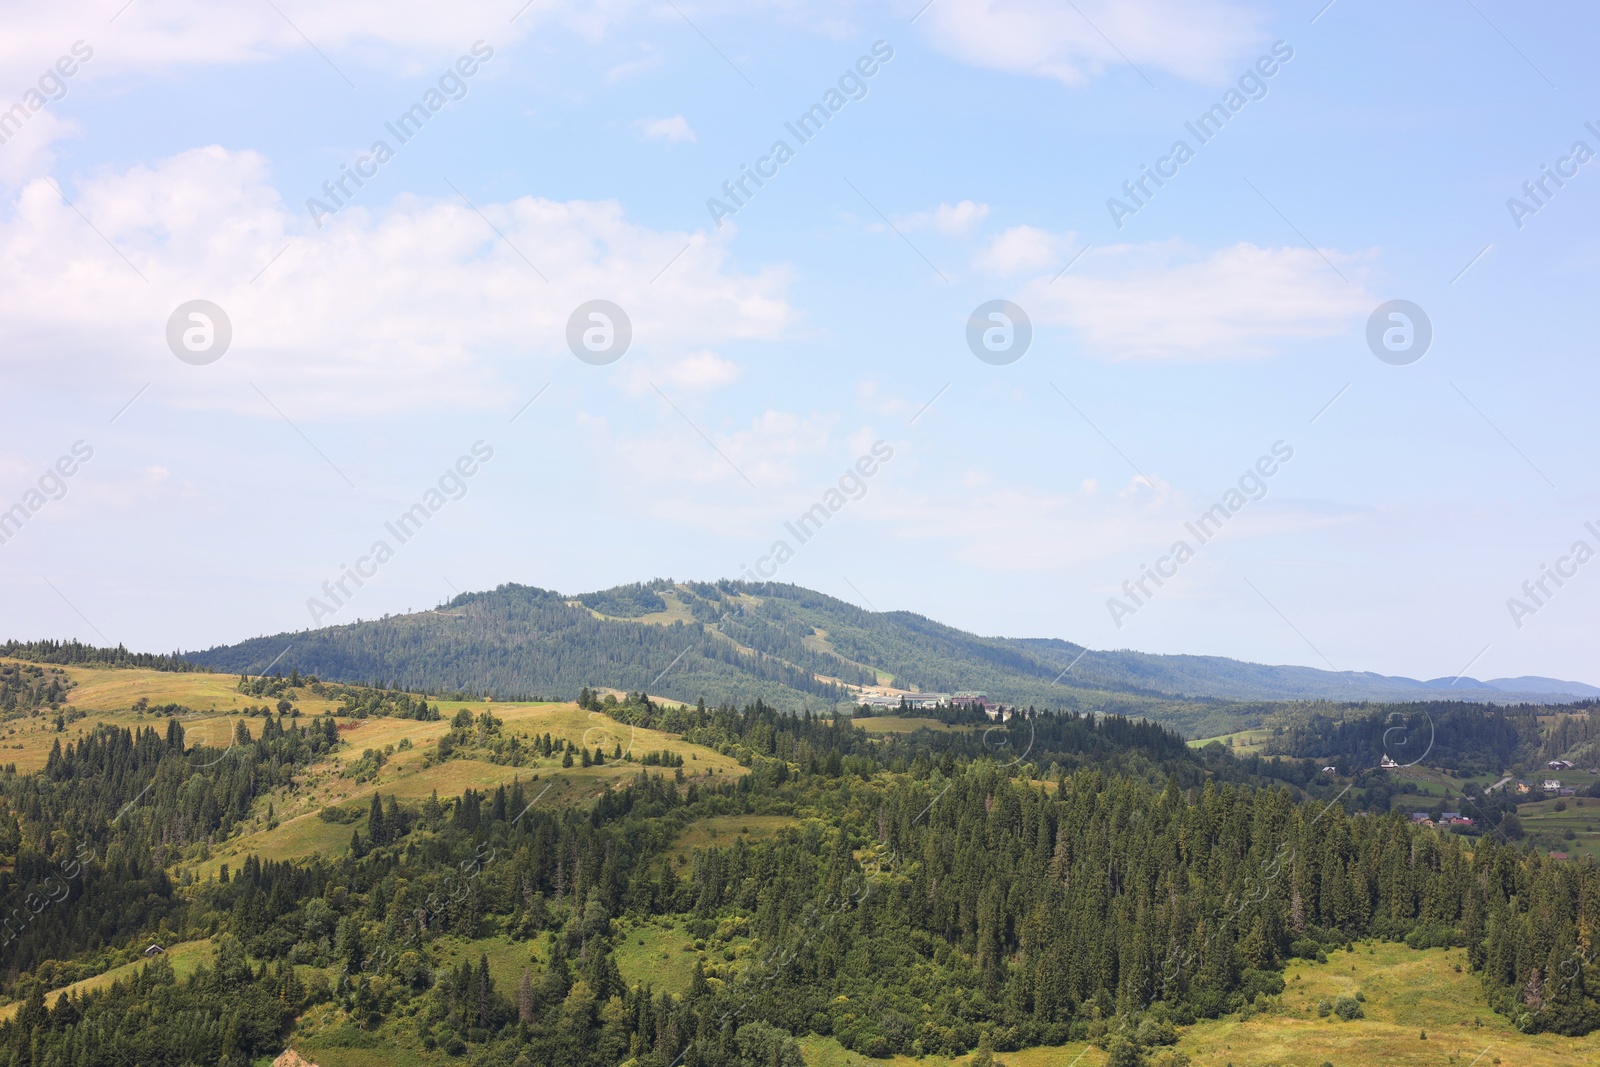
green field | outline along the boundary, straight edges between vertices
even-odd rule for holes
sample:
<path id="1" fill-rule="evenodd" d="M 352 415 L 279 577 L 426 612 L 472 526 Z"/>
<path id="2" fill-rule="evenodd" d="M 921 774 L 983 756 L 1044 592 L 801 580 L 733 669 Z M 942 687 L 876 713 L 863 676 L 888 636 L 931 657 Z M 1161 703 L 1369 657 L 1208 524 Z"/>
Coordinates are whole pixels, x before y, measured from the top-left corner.
<path id="1" fill-rule="evenodd" d="M 735 759 L 666 733 L 634 727 L 569 704 L 465 704 L 447 701 L 440 704 L 445 721 L 428 722 L 388 717 L 340 720 L 340 739 L 346 743 L 335 757 L 308 768 L 301 785 L 257 798 L 251 816 L 237 835 L 213 848 L 210 860 L 188 864 L 198 876 L 215 875 L 224 862 L 236 870 L 248 854 L 279 861 L 321 854 L 336 858 L 347 851 L 353 828 L 365 828 L 364 819 L 345 824 L 322 822 L 317 812 L 332 805 L 364 813 L 374 793 L 417 804 L 435 792 L 443 801 L 459 796 L 469 788 L 487 792 L 520 779 L 530 800 L 549 805 L 586 804 L 618 783 L 637 776 L 643 768 L 637 759 L 650 752 L 667 750 L 683 757 L 686 780 L 740 776 L 748 772 Z M 591 749 L 601 747 L 608 756 L 619 746 L 635 760 L 608 760 L 604 765 L 562 767 L 559 757 L 539 759 L 520 767 L 461 757 L 424 767 L 427 752 L 449 729 L 449 718 L 459 706 L 482 712 L 487 706 L 503 721 L 505 732 L 531 738 L 545 733 Z M 365 749 L 388 749 L 395 749 L 375 779 L 359 784 L 343 772 Z M 269 830 L 267 813 L 269 803 L 279 824 Z M 42 766 L 49 744 L 36 745 Z M 398 749 L 402 740 L 410 740 L 411 749 Z"/>
<path id="2" fill-rule="evenodd" d="M 536 962 L 548 954 L 541 940 L 515 941 L 506 937 L 489 937 L 469 941 L 453 936 L 438 938 L 433 944 L 440 967 L 454 967 L 464 960 L 475 966 L 481 954 L 487 957 L 491 976 L 502 994 L 514 998 L 524 970 L 537 971 Z"/>
<path id="3" fill-rule="evenodd" d="M 674 841 L 672 851 L 677 854 L 688 854 L 699 848 L 732 845 L 740 836 L 749 844 L 772 836 L 785 826 L 799 825 L 800 820 L 794 817 L 779 815 L 726 815 L 700 819 L 687 826 Z"/>
<path id="4" fill-rule="evenodd" d="M 1466 1067 L 1476 1062 L 1491 1067 L 1497 1058 L 1504 1067 L 1563 1067 L 1595 1063 L 1600 1055 L 1600 1033 L 1579 1039 L 1550 1035 L 1525 1035 L 1489 1009 L 1478 979 L 1466 971 L 1463 949 L 1414 951 L 1400 944 L 1382 943 L 1329 953 L 1327 965 L 1296 960 L 1285 969 L 1286 991 L 1278 1000 L 1278 1010 L 1241 1021 L 1237 1016 L 1182 1029 L 1178 1048 L 1191 1056 L 1194 1067 L 1316 1067 L 1331 1061 L 1336 1067 L 1420 1067 L 1451 1064 Z M 1316 1003 L 1362 992 L 1365 1018 L 1343 1023 L 1337 1016 L 1318 1018 Z"/>
<path id="5" fill-rule="evenodd" d="M 1543 851 L 1565 851 L 1571 858 L 1588 857 L 1600 860 L 1600 798 L 1569 797 L 1519 805 L 1518 812 L 1526 838 L 1534 843 Z M 1558 804 L 1564 807 L 1563 811 L 1555 810 Z"/>
<path id="6" fill-rule="evenodd" d="M 1409 809 L 1426 810 L 1433 798 L 1460 797 L 1464 788 L 1469 783 L 1475 783 L 1481 791 L 1501 779 L 1502 775 L 1497 773 L 1458 777 L 1447 775 L 1441 771 L 1420 765 L 1389 770 L 1389 775 L 1398 783 L 1410 782 L 1416 785 L 1418 792 L 1412 795 L 1418 801 L 1406 805 Z M 1404 797 L 1396 797 L 1396 807 L 1404 803 Z"/>
<path id="7" fill-rule="evenodd" d="M 953 726 L 934 719 L 905 716 L 875 716 L 856 718 L 851 723 L 873 734 L 896 733 L 900 734 L 913 733 L 919 729 L 926 728 L 936 732 L 969 731 L 977 728 L 972 725 Z"/>
<path id="8" fill-rule="evenodd" d="M 1216 741 L 1226 747 L 1232 742 L 1230 750 L 1235 754 L 1241 756 L 1260 753 L 1273 735 L 1272 731 L 1267 729 L 1251 729 L 1188 741 L 1191 747 L 1199 748 Z"/>
<path id="9" fill-rule="evenodd" d="M 690 987 L 694 964 L 699 957 L 693 949 L 693 940 L 679 927 L 664 919 L 649 922 L 618 924 L 618 934 L 614 956 L 624 980 L 631 985 L 649 983 L 657 990 L 679 995 L 686 993 Z"/>
<path id="10" fill-rule="evenodd" d="M 935 1055 L 920 1058 L 898 1055 L 883 1059 L 873 1059 L 844 1048 L 834 1038 L 811 1035 L 798 1041 L 807 1067 L 958 1067 L 972 1061 L 973 1054 L 953 1058 Z M 1007 1067 L 1101 1067 L 1108 1061 L 1105 1051 L 1083 1042 L 1075 1042 L 1059 1047 L 1040 1047 L 996 1054 L 996 1067 L 1003 1063 Z"/>
<path id="11" fill-rule="evenodd" d="M 1571 1067 L 1600 1063 L 1600 1033 L 1579 1039 L 1550 1035 L 1524 1035 L 1489 1009 L 1477 978 L 1465 971 L 1463 950 L 1416 950 L 1384 942 L 1331 953 L 1327 965 L 1295 960 L 1285 971 L 1286 990 L 1269 1009 L 1244 1020 L 1236 1015 L 1179 1029 L 1178 1050 L 1188 1055 L 1194 1067 L 1360 1067 Z M 970 1061 L 971 1054 L 952 1060 L 937 1056 L 876 1061 L 844 1049 L 832 1038 L 810 1036 L 800 1041 L 807 1067 L 876 1067 L 887 1062 L 894 1067 L 950 1067 Z M 1008 1067 L 1070 1067 L 1082 1053 L 1081 1067 L 1103 1067 L 1105 1052 L 1076 1043 L 1056 1048 L 1037 1048 L 995 1054 Z M 1363 993 L 1365 1018 L 1344 1022 L 1336 1016 L 1318 1017 L 1317 1002 Z"/>

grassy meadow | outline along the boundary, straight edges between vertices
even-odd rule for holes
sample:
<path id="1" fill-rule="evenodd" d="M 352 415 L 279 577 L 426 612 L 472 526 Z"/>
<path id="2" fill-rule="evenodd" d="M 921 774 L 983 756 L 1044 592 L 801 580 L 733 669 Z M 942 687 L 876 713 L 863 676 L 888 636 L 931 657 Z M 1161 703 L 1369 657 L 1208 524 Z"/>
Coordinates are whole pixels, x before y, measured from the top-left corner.
<path id="1" fill-rule="evenodd" d="M 1234 754 L 1241 757 L 1261 753 L 1272 736 L 1271 729 L 1251 729 L 1192 740 L 1187 743 L 1192 747 L 1201 748 L 1213 742 L 1217 742 L 1230 749 Z"/>
<path id="2" fill-rule="evenodd" d="M 529 797 L 543 804 L 582 804 L 593 800 L 617 782 L 638 775 L 643 754 L 664 750 L 683 756 L 685 780 L 719 779 L 748 773 L 735 759 L 658 731 L 642 729 L 566 703 L 516 704 L 459 703 L 440 702 L 444 721 L 432 722 L 383 717 L 340 721 L 340 737 L 349 744 L 334 759 L 311 767 L 304 784 L 292 791 L 280 791 L 257 801 L 254 819 L 245 831 L 212 851 L 212 859 L 190 866 L 199 875 L 214 874 L 224 862 L 235 868 L 251 853 L 264 859 L 285 860 L 316 854 L 340 856 L 348 849 L 353 827 L 365 825 L 324 822 L 317 813 L 325 807 L 337 806 L 365 812 L 374 792 L 409 802 L 422 801 L 435 791 L 445 800 L 472 788 L 484 791 L 521 780 Z M 426 752 L 449 730 L 449 718 L 463 705 L 476 712 L 488 709 L 504 722 L 504 731 L 530 737 L 546 734 L 592 749 L 600 746 L 609 758 L 604 765 L 562 768 L 560 756 L 534 760 L 531 765 L 518 767 L 461 757 L 424 767 Z M 386 750 L 397 746 L 372 782 L 358 783 L 340 771 L 368 748 Z M 266 804 L 272 802 L 279 825 L 267 827 Z M 609 757 L 618 745 L 634 760 L 613 761 Z M 399 749 L 402 739 L 411 741 L 410 749 Z"/>
<path id="3" fill-rule="evenodd" d="M 853 718 L 852 724 L 872 734 L 908 734 L 924 728 L 937 732 L 970 732 L 978 727 L 970 724 L 956 725 L 947 724 L 938 720 L 911 716 L 876 716 Z"/>
<path id="4" fill-rule="evenodd" d="M 324 822 L 317 813 L 328 806 L 352 807 L 364 813 L 374 792 L 417 803 L 435 791 L 446 800 L 472 787 L 484 792 L 520 779 L 543 804 L 586 804 L 620 780 L 638 775 L 643 754 L 665 750 L 683 757 L 686 780 L 733 778 L 748 772 L 733 758 L 662 732 L 638 728 L 569 703 L 464 701 L 440 700 L 441 722 L 387 717 L 338 719 L 342 747 L 334 756 L 309 768 L 295 787 L 261 797 L 239 834 L 213 848 L 211 858 L 187 865 L 197 876 L 215 875 L 224 862 L 236 870 L 249 854 L 280 861 L 318 854 L 337 856 L 347 850 L 354 824 Z M 128 728 L 152 727 L 164 733 L 168 716 L 132 710 L 141 697 L 154 706 L 176 704 L 193 711 L 179 717 L 188 743 L 226 748 L 240 719 L 259 735 L 263 719 L 243 715 L 244 708 L 276 704 L 276 699 L 240 694 L 235 675 L 66 666 L 62 670 L 74 682 L 63 705 L 83 714 L 56 730 L 55 714 L 46 710 L 0 722 L 0 763 L 15 763 L 21 773 L 42 769 L 55 742 L 81 738 L 102 723 Z M 560 758 L 535 759 L 530 766 L 515 767 L 472 758 L 456 758 L 424 767 L 426 754 L 450 728 L 449 721 L 462 707 L 476 713 L 490 709 L 504 724 L 504 732 L 530 738 L 546 734 L 589 749 L 602 748 L 608 759 L 602 766 L 562 768 Z M 347 770 L 368 748 L 385 752 L 388 760 L 373 780 L 357 783 Z M 338 708 L 340 702 L 315 696 L 308 688 L 298 688 L 290 697 L 305 718 Z M 619 745 L 633 761 L 609 759 Z"/>
<path id="5" fill-rule="evenodd" d="M 1587 857 L 1600 860 L 1600 798 L 1569 797 L 1519 805 L 1518 812 L 1526 838 L 1531 839 L 1544 851 L 1564 851 L 1572 858 Z"/>

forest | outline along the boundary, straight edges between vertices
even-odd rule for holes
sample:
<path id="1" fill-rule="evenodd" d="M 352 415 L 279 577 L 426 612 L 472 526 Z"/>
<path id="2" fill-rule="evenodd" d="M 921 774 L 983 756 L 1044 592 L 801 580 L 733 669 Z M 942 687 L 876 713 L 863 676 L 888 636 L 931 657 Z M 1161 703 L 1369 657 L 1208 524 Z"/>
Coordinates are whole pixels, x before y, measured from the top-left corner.
<path id="1" fill-rule="evenodd" d="M 1455 702 L 1425 702 L 1400 705 L 1349 706 L 1339 709 L 1343 718 L 1315 712 L 1297 718 L 1287 730 L 1267 743 L 1267 753 L 1297 756 L 1317 755 L 1347 762 L 1351 766 L 1374 766 L 1386 757 L 1401 765 L 1422 762 L 1464 775 L 1496 773 L 1504 768 L 1530 761 L 1541 751 L 1542 738 L 1538 716 L 1551 708 L 1485 706 Z M 1563 720 L 1562 735 L 1572 734 L 1574 720 Z"/>
<path id="2" fill-rule="evenodd" d="M 219 848 L 260 800 L 342 746 L 337 723 L 357 713 L 238 720 L 230 746 L 189 746 L 179 720 L 132 730 L 105 726 L 54 747 L 41 773 L 0 773 L 0 842 L 7 913 L 3 993 L 19 1005 L 0 1027 L 0 1064 L 247 1064 L 299 1040 L 359 1049 L 401 1040 L 469 1063 L 574 1067 L 800 1067 L 797 1038 L 821 1034 L 864 1056 L 984 1054 L 1088 1039 L 1120 1067 L 1177 1064 L 1176 1027 L 1270 1005 L 1283 991 L 1282 967 L 1367 939 L 1462 947 L 1491 1004 L 1523 1030 L 1581 1034 L 1600 1026 L 1600 975 L 1591 938 L 1600 921 L 1600 873 L 1593 863 L 1557 862 L 1502 838 L 1463 839 L 1317 791 L 1301 760 L 1232 758 L 1219 745 L 1197 750 L 1165 726 L 1115 716 L 1041 710 L 989 729 L 872 735 L 843 717 L 782 713 L 767 705 L 678 706 L 584 691 L 586 709 L 735 757 L 746 774 L 685 782 L 681 756 L 657 751 L 587 805 L 540 805 L 533 764 L 558 756 L 571 768 L 574 748 L 536 735 L 514 751 L 497 716 L 460 710 L 446 735 L 451 750 L 482 750 L 529 772 L 502 786 L 402 804 L 378 790 L 352 828 L 343 855 L 224 864 L 212 878 L 168 877 L 174 860 Z M 687 990 L 673 994 L 621 978 L 617 924 L 661 917 L 728 951 L 697 963 Z M 210 938 L 212 957 L 184 977 L 161 958 L 124 979 L 47 1003 L 43 991 L 136 958 L 143 944 Z M 796 817 L 771 837 L 672 853 L 672 842 L 688 826 L 727 815 Z M 486 958 L 448 961 L 441 941 L 491 934 L 528 944 L 533 960 L 514 985 L 493 978 Z M 584 766 L 624 757 L 582 745 Z"/>

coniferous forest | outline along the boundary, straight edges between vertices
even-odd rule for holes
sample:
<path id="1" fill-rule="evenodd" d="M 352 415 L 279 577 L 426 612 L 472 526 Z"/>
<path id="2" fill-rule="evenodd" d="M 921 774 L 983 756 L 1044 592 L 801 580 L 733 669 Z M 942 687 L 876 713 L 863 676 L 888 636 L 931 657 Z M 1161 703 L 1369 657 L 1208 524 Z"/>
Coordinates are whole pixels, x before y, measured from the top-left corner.
<path id="1" fill-rule="evenodd" d="M 471 1063 L 571 1067 L 800 1067 L 798 1038 L 821 1034 L 866 1057 L 981 1054 L 1090 1039 L 1119 1064 L 1174 1063 L 1177 1027 L 1269 1004 L 1284 990 L 1283 966 L 1368 939 L 1463 948 L 1492 1006 L 1523 1030 L 1581 1034 L 1600 1026 L 1600 976 L 1591 939 L 1600 923 L 1600 873 L 1592 863 L 1557 862 L 1494 834 L 1465 839 L 1316 790 L 1296 762 L 1193 749 L 1167 727 L 1110 716 L 1043 711 L 999 725 L 872 736 L 845 718 L 784 714 L 770 707 L 663 707 L 639 695 L 601 701 L 585 690 L 584 709 L 735 758 L 745 773 L 693 781 L 656 751 L 586 805 L 545 803 L 534 773 L 494 788 L 401 804 L 379 789 L 351 820 L 350 847 L 338 856 L 246 860 L 199 879 L 176 861 L 223 843 L 259 802 L 341 747 L 338 717 L 271 714 L 207 745 L 189 743 L 179 719 L 135 730 L 104 726 L 54 747 L 39 773 L 0 773 L 0 851 L 6 859 L 3 994 L 17 1004 L 0 1024 L 0 1062 L 10 1065 L 248 1064 L 302 1041 L 374 1049 L 402 1034 L 420 1049 Z M 668 916 L 717 952 L 679 993 L 624 979 L 617 961 L 620 922 Z M 44 993 L 138 957 L 143 946 L 210 939 L 210 955 L 182 976 L 160 953 L 119 980 L 48 1001 Z M 720 816 L 793 817 L 772 837 L 675 851 L 684 829 Z M 514 983 L 494 979 L 486 957 L 449 960 L 440 947 L 493 934 L 529 946 L 531 963 Z M 493 714 L 461 711 L 450 727 L 451 757 L 503 743 L 507 732 Z M 416 718 L 418 703 L 339 690 L 343 711 Z M 535 761 L 573 750 L 534 736 L 527 759 Z M 584 766 L 625 757 L 582 747 Z"/>

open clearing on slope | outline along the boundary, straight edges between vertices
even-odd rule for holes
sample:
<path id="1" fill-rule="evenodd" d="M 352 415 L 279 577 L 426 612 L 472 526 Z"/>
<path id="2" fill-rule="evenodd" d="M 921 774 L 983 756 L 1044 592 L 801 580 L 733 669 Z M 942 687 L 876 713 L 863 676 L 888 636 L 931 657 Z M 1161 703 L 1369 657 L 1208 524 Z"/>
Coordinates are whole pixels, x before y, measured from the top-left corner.
<path id="1" fill-rule="evenodd" d="M 675 839 L 671 851 L 674 855 L 691 853 L 695 850 L 715 846 L 729 846 L 742 837 L 747 845 L 770 838 L 785 826 L 799 825 L 799 818 L 782 815 L 756 815 L 734 814 L 701 818 L 688 825 Z"/>
<path id="2" fill-rule="evenodd" d="M 922 1058 L 898 1055 L 883 1059 L 873 1059 L 844 1048 L 835 1038 L 812 1035 L 800 1039 L 799 1043 L 806 1067 L 959 1067 L 970 1062 L 974 1054 L 951 1058 L 932 1054 Z M 1108 1061 L 1105 1052 L 1084 1042 L 1074 1042 L 1058 1047 L 1038 1047 L 996 1054 L 996 1063 L 1011 1067 L 1102 1067 Z"/>
<path id="3" fill-rule="evenodd" d="M 148 961 L 140 959 L 49 992 L 45 996 L 46 1006 L 52 1007 L 61 995 L 68 992 L 81 993 L 106 987 L 116 981 L 129 978 L 146 965 Z M 201 963 L 211 960 L 212 943 L 210 938 L 172 945 L 164 954 L 179 979 L 187 978 Z M 21 1007 L 21 1001 L 0 1006 L 0 1022 L 9 1021 Z"/>
<path id="4" fill-rule="evenodd" d="M 1571 858 L 1588 857 L 1600 859 L 1600 798 L 1568 797 L 1518 805 L 1518 812 L 1526 837 L 1536 842 L 1543 851 L 1565 851 Z M 1560 804 L 1565 810 L 1556 810 Z"/>
<path id="5" fill-rule="evenodd" d="M 656 991 L 680 995 L 687 993 L 691 985 L 694 965 L 701 955 L 694 950 L 694 941 L 681 927 L 666 919 L 641 922 L 625 921 L 620 923 L 614 956 L 620 973 L 629 985 L 649 983 Z"/>
<path id="6" fill-rule="evenodd" d="M 1232 740 L 1231 750 L 1235 755 L 1243 756 L 1261 752 L 1273 735 L 1270 729 L 1250 729 L 1241 731 L 1188 741 L 1189 747 L 1200 748 L 1214 741 L 1227 747 Z"/>
<path id="7" fill-rule="evenodd" d="M 1600 1062 L 1600 1031 L 1585 1038 L 1524 1034 L 1489 1009 L 1478 978 L 1466 971 L 1463 949 L 1414 951 L 1398 943 L 1376 943 L 1330 953 L 1327 965 L 1295 960 L 1285 969 L 1286 991 L 1279 999 L 1282 1012 L 1257 1014 L 1245 1021 L 1236 1016 L 1179 1029 L 1178 1049 L 1190 1056 L 1193 1067 L 1320 1067 L 1471 1067 L 1565 1067 Z M 807 1067 L 881 1067 L 885 1063 L 845 1050 L 832 1038 L 812 1036 L 800 1040 Z M 997 1053 L 996 1059 L 1009 1067 L 1069 1067 L 1085 1049 L 1081 1042 L 1064 1046 Z M 1365 1018 L 1347 1022 L 1317 1016 L 1317 1003 L 1360 991 L 1365 997 Z M 971 1061 L 970 1055 L 956 1058 L 893 1056 L 892 1067 L 958 1067 Z M 1107 1059 L 1103 1051 L 1090 1048 L 1079 1067 L 1101 1067 Z"/>
<path id="8" fill-rule="evenodd" d="M 851 720 L 852 725 L 859 727 L 872 734 L 884 734 L 888 733 L 909 734 L 924 728 L 937 732 L 969 732 L 977 728 L 973 724 L 953 725 L 934 719 L 909 716 L 875 716 L 857 717 Z"/>
<path id="9" fill-rule="evenodd" d="M 665 750 L 683 758 L 686 780 L 719 780 L 748 773 L 735 759 L 666 733 L 634 727 L 569 703 L 464 701 L 439 700 L 441 722 L 384 717 L 337 719 L 342 746 L 334 756 L 303 771 L 295 787 L 258 798 L 242 834 L 214 848 L 211 859 L 190 868 L 202 876 L 215 875 L 224 862 L 236 869 L 250 853 L 276 860 L 344 854 L 354 828 L 364 824 L 324 823 L 316 813 L 328 806 L 365 808 L 374 792 L 417 803 L 435 791 L 446 801 L 471 788 L 487 792 L 518 779 L 530 785 L 528 795 L 550 804 L 584 804 L 641 770 L 640 757 Z M 54 744 L 83 738 L 101 723 L 130 729 L 151 728 L 165 734 L 169 717 L 131 710 L 140 697 L 157 707 L 173 703 L 193 711 L 177 717 L 189 744 L 226 748 L 240 720 L 258 737 L 264 719 L 242 715 L 243 708 L 277 704 L 275 699 L 238 693 L 236 675 L 201 672 L 179 673 L 133 668 L 64 667 L 75 684 L 63 703 L 86 714 L 58 732 L 49 711 L 0 723 L 0 763 L 14 763 L 22 774 L 42 769 Z M 425 768 L 425 755 L 450 729 L 450 719 L 463 708 L 476 715 L 489 710 L 504 723 L 504 732 L 528 739 L 544 735 L 606 754 L 605 765 L 563 768 L 557 756 L 519 767 L 462 757 Z M 357 783 L 344 770 L 368 749 L 388 752 L 387 763 L 372 781 Z M 302 722 L 341 705 L 300 687 L 291 695 Z M 633 761 L 611 759 L 619 746 Z M 269 803 L 278 826 L 267 829 Z M 655 767 L 650 772 L 673 774 L 671 769 Z"/>
<path id="10" fill-rule="evenodd" d="M 635 727 L 570 704 L 499 704 L 442 702 L 444 721 L 430 722 L 396 718 L 340 719 L 340 738 L 347 743 L 335 758 L 310 767 L 299 786 L 259 798 L 243 833 L 213 849 L 211 860 L 190 867 L 200 876 L 214 875 L 224 862 L 236 870 L 248 854 L 281 861 L 320 854 L 338 858 L 347 851 L 354 828 L 366 833 L 364 817 L 345 824 L 324 822 L 317 812 L 333 805 L 363 814 L 374 793 L 415 804 L 436 791 L 442 801 L 461 795 L 468 787 L 486 792 L 520 779 L 530 800 L 553 805 L 584 804 L 646 769 L 652 774 L 675 775 L 675 769 L 643 766 L 637 761 L 647 753 L 666 750 L 683 758 L 686 781 L 719 781 L 749 773 L 733 758 L 662 732 Z M 538 758 L 521 767 L 459 757 L 425 768 L 425 755 L 449 729 L 449 719 L 460 706 L 478 713 L 490 709 L 504 724 L 504 731 L 530 738 L 546 733 L 590 749 L 600 747 L 608 758 L 603 765 L 562 767 L 560 757 Z M 341 772 L 366 749 L 387 749 L 391 744 L 397 747 L 374 780 L 359 784 Z M 267 803 L 273 804 L 279 826 L 266 829 Z M 610 758 L 619 745 L 634 761 Z M 412 742 L 409 750 L 397 748 L 402 739 Z"/>
<path id="11" fill-rule="evenodd" d="M 1268 1067 L 1318 1067 L 1328 1061 L 1339 1067 L 1420 1067 L 1449 1064 L 1466 1067 L 1483 1054 L 1482 1067 L 1490 1067 L 1498 1057 L 1506 1067 L 1568 1067 L 1600 1058 L 1600 1031 L 1583 1038 L 1523 1034 L 1489 1008 L 1478 977 L 1466 971 L 1464 949 L 1414 951 L 1398 943 L 1377 943 L 1329 953 L 1327 965 L 1295 960 L 1285 969 L 1286 989 L 1281 998 L 1283 1013 L 1205 1022 L 1180 1030 L 1179 1048 L 1191 1056 L 1194 1067 Z M 1359 992 L 1365 994 L 1365 1018 L 1343 1023 L 1336 1017 L 1318 1018 L 1317 1002 Z"/>

